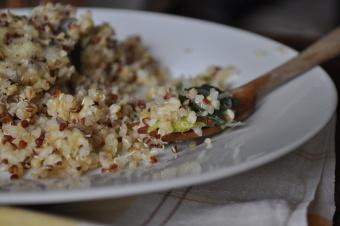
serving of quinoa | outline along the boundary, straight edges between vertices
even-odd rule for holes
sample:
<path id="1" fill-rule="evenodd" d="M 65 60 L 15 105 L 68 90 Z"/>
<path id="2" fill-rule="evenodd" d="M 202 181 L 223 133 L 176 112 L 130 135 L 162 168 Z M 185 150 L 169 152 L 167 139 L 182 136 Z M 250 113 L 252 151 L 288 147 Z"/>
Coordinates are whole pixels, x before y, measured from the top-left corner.
<path id="1" fill-rule="evenodd" d="M 15 15 L 8 11 L 0 11 L 0 114 L 1 120 L 0 141 L 0 170 L 6 171 L 11 179 L 19 178 L 27 174 L 37 178 L 48 178 L 81 175 L 91 170 L 99 169 L 103 173 L 115 172 L 121 169 L 145 166 L 158 162 L 156 154 L 168 144 L 161 139 L 168 134 L 194 131 L 198 136 L 202 136 L 202 128 L 210 126 L 226 127 L 234 123 L 234 113 L 231 109 L 232 102 L 230 94 L 224 91 L 227 85 L 226 81 L 232 69 L 213 66 L 193 79 L 171 79 L 150 52 L 143 46 L 141 38 L 137 36 L 131 36 L 123 40 L 118 40 L 112 27 L 108 24 L 95 25 L 89 12 L 77 17 L 74 8 L 68 5 L 54 4 L 46 4 L 33 9 L 29 16 Z"/>

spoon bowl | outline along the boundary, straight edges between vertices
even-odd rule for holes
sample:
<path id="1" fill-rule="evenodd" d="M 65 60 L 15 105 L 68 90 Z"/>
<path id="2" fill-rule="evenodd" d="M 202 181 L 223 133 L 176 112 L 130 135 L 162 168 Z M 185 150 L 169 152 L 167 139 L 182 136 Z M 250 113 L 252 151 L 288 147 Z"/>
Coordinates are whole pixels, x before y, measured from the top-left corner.
<path id="1" fill-rule="evenodd" d="M 340 54 L 340 28 L 337 28 L 307 48 L 297 56 L 283 64 L 247 83 L 231 91 L 234 104 L 232 107 L 235 113 L 235 117 L 236 121 L 245 121 L 256 109 L 257 101 L 270 92 L 279 86 L 297 77 L 321 63 L 331 59 Z M 162 137 L 162 140 L 167 142 L 186 141 L 214 135 L 223 131 L 222 127 L 215 126 L 211 127 L 206 127 L 202 129 L 202 136 L 200 136 L 191 130 L 183 133 L 174 133 L 168 134 Z"/>

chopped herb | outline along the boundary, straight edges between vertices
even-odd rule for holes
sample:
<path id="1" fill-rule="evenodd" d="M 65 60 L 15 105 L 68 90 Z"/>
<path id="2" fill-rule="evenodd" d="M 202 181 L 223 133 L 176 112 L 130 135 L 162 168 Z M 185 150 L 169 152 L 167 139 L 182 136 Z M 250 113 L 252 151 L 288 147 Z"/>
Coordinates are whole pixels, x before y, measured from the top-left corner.
<path id="1" fill-rule="evenodd" d="M 224 92 L 217 88 L 213 86 L 206 84 L 203 85 L 198 87 L 193 87 L 185 89 L 185 93 L 192 89 L 196 89 L 197 93 L 198 94 L 202 95 L 207 98 L 210 94 L 210 90 L 213 89 L 217 90 L 219 94 L 218 99 L 220 102 L 220 108 L 215 110 L 213 114 L 209 114 L 202 117 L 206 117 L 210 119 L 218 126 L 225 126 L 228 122 L 225 117 L 224 115 L 226 110 L 231 109 L 234 104 L 235 100 L 234 100 L 229 92 L 225 91 Z M 184 95 L 179 95 L 179 98 L 182 103 L 186 102 L 184 101 L 189 101 L 189 107 L 198 114 L 204 112 L 204 109 L 202 108 L 196 103 L 192 100 L 190 100 Z"/>

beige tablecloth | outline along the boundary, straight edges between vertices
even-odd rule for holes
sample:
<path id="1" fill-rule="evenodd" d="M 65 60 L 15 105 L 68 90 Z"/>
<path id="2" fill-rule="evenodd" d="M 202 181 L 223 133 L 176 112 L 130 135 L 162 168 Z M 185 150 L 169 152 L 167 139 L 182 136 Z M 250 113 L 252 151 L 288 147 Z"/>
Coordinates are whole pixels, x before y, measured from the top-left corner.
<path id="1" fill-rule="evenodd" d="M 52 226 L 57 225 L 95 225 L 150 226 L 162 225 L 173 226 L 190 225 L 199 226 L 220 226 L 224 225 L 239 226 L 281 226 L 299 226 L 310 225 L 326 226 L 330 224 L 335 210 L 334 195 L 335 156 L 334 148 L 335 118 L 328 125 L 313 138 L 304 145 L 288 155 L 280 159 L 251 171 L 232 177 L 206 184 L 179 189 L 126 198 L 64 204 L 27 207 L 23 210 L 33 210 L 40 214 L 30 213 L 20 210 L 10 211 L 6 208 L 0 208 L 0 226 L 27 225 L 32 221 L 34 226 L 42 225 Z M 39 213 L 55 215 L 59 217 L 44 216 Z M 74 220 L 59 218 L 66 217 Z"/>

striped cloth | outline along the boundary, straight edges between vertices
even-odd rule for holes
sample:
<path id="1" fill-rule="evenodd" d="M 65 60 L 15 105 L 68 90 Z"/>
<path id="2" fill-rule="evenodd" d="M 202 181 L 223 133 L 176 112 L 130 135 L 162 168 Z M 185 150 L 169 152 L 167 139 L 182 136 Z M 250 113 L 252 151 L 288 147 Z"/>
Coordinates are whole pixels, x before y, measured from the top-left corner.
<path id="1" fill-rule="evenodd" d="M 235 226 L 314 226 L 330 226 L 335 209 L 334 198 L 335 153 L 334 148 L 335 118 L 328 125 L 313 138 L 304 145 L 285 157 L 251 171 L 233 177 L 220 180 L 212 183 L 156 193 L 126 198 L 65 204 L 49 205 L 31 207 L 31 210 L 45 213 L 28 213 L 24 210 L 17 210 L 10 214 L 3 214 L 8 208 L 0 208 L 0 225 L 10 226 L 19 224 L 9 224 L 14 215 L 17 220 L 21 212 L 21 223 L 25 218 L 26 226 L 33 219 L 37 222 L 42 218 L 42 225 L 67 225 L 71 226 L 82 225 L 161 226 L 182 226 L 186 225 L 205 226 L 209 225 L 220 226 L 230 225 Z M 46 213 L 55 215 L 49 216 L 48 221 L 46 217 Z M 31 224 L 37 226 L 40 224 Z"/>

